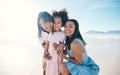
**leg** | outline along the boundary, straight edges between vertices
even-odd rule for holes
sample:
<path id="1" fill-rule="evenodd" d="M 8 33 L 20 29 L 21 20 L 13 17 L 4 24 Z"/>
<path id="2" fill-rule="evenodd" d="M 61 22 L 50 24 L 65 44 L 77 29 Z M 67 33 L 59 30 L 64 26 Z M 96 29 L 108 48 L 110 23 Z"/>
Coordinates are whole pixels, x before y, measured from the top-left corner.
<path id="1" fill-rule="evenodd" d="M 46 71 L 43 71 L 43 75 L 46 75 Z"/>
<path id="2" fill-rule="evenodd" d="M 43 68 L 43 75 L 46 75 L 46 65 L 47 67 L 46 61 L 47 60 L 43 59 L 43 66 L 42 64 Z"/>
<path id="3" fill-rule="evenodd" d="M 60 71 L 62 75 L 69 75 L 70 74 L 68 70 L 66 65 L 63 63 L 60 65 Z"/>

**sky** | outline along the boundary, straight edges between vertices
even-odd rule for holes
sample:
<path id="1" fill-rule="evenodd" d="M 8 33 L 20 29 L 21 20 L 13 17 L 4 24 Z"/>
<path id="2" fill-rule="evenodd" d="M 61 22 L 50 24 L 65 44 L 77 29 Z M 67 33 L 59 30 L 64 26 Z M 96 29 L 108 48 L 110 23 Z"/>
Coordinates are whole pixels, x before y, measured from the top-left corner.
<path id="1" fill-rule="evenodd" d="M 47 11 L 56 10 L 60 10 L 62 8 L 66 8 L 68 11 L 69 17 L 72 18 L 76 19 L 79 21 L 80 27 L 80 31 L 81 29 L 84 33 L 84 31 L 93 30 L 103 31 L 112 30 L 120 30 L 120 0 L 75 0 L 77 1 L 73 0 L 59 0 L 61 1 L 55 0 L 43 0 L 45 1 L 36 0 L 36 4 L 38 7 L 42 7 L 42 10 L 46 9 Z"/>
<path id="2" fill-rule="evenodd" d="M 64 8 L 66 8 L 67 9 L 69 18 L 75 19 L 79 22 L 80 28 L 81 33 L 83 33 L 90 30 L 104 31 L 113 30 L 120 30 L 120 0 L 75 0 L 77 1 L 73 0 L 0 0 L 0 37 L 4 37 L 4 36 L 8 38 L 25 38 L 26 34 L 30 39 L 31 35 L 33 35 L 32 37 L 36 37 L 35 35 L 37 35 L 37 19 L 38 13 L 42 11 L 46 11 L 50 13 L 53 10 L 58 10 L 58 11 Z M 21 37 L 22 36 L 24 37 Z"/>

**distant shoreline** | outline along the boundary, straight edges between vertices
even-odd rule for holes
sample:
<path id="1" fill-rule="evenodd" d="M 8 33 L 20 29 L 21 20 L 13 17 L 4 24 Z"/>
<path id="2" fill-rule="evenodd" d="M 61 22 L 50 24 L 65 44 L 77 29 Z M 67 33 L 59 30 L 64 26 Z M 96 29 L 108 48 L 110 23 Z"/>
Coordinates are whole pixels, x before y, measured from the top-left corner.
<path id="1" fill-rule="evenodd" d="M 120 30 L 107 31 L 106 32 L 102 31 L 98 31 L 93 30 L 89 31 L 88 31 L 83 34 L 109 34 L 116 35 L 120 35 Z"/>

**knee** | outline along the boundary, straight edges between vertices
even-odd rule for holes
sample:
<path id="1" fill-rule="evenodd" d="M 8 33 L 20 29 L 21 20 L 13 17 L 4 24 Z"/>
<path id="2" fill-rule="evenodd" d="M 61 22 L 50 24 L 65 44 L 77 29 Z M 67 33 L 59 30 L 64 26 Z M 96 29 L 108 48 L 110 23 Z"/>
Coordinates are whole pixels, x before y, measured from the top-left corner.
<path id="1" fill-rule="evenodd" d="M 60 66 L 60 69 L 61 73 L 68 73 L 68 71 L 67 67 L 63 62 Z"/>

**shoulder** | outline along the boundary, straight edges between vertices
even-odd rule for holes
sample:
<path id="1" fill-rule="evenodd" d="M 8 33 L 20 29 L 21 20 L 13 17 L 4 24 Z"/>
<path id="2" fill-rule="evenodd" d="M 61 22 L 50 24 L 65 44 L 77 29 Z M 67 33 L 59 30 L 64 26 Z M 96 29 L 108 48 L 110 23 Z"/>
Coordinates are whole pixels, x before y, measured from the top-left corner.
<path id="1" fill-rule="evenodd" d="M 47 41 L 51 41 L 50 40 L 52 36 L 52 32 L 51 32 L 48 34 Z"/>
<path id="2" fill-rule="evenodd" d="M 64 31 L 61 31 L 60 34 L 60 36 L 64 36 L 65 37 L 66 36 Z"/>
<path id="3" fill-rule="evenodd" d="M 66 33 L 62 30 L 61 29 L 61 33 L 65 34 Z"/>
<path id="4" fill-rule="evenodd" d="M 66 36 L 64 31 L 61 31 L 61 33 L 62 35 Z"/>
<path id="5" fill-rule="evenodd" d="M 82 41 L 77 41 L 80 39 L 76 40 L 73 40 L 70 46 L 72 50 L 76 49 L 74 50 L 80 50 L 84 51 L 84 47 L 82 43 L 80 42 Z"/>
<path id="6" fill-rule="evenodd" d="M 51 31 L 48 35 L 48 37 L 52 36 L 53 33 Z"/>
<path id="7" fill-rule="evenodd" d="M 70 46 L 72 47 L 76 47 L 81 45 L 80 44 L 78 41 L 74 40 L 73 40 Z"/>

